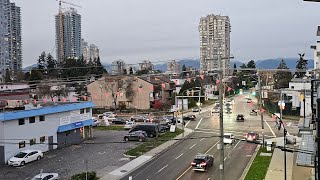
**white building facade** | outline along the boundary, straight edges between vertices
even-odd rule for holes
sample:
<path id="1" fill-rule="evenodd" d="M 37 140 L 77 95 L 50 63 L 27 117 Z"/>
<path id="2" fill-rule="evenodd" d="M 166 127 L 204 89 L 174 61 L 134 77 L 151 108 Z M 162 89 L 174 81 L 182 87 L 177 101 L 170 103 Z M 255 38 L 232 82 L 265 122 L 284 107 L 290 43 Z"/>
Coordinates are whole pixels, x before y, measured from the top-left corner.
<path id="1" fill-rule="evenodd" d="M 80 143 L 85 139 L 92 137 L 92 132 L 91 127 L 93 123 L 92 116 L 92 108 L 95 105 L 91 102 L 81 102 L 77 103 L 73 103 L 43 107 L 37 107 L 33 109 L 0 113 L 0 139 L 5 140 L 0 143 L 0 163 L 2 164 L 17 153 L 23 150 L 30 149 L 40 150 L 44 152 L 58 148 Z"/>

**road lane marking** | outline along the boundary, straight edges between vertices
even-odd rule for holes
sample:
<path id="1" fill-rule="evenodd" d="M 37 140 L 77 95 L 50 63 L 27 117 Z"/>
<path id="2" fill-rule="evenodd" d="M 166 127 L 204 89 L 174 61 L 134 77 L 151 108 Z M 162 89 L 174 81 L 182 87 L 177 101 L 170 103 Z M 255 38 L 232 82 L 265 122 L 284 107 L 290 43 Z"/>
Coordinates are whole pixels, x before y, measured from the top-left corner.
<path id="1" fill-rule="evenodd" d="M 186 128 L 187 126 L 190 122 L 191 121 L 189 121 L 188 121 L 185 126 Z"/>
<path id="2" fill-rule="evenodd" d="M 206 138 L 202 138 L 202 139 L 199 140 L 201 141 L 205 139 Z"/>
<path id="3" fill-rule="evenodd" d="M 175 158 L 176 159 L 180 158 L 183 154 L 182 152 L 180 155 Z"/>
<path id="4" fill-rule="evenodd" d="M 158 174 L 160 172 L 168 166 L 168 164 L 166 165 L 162 168 L 159 170 L 158 169 Z"/>
<path id="5" fill-rule="evenodd" d="M 196 143 L 192 145 L 189 149 L 191 149 L 198 143 Z"/>
<path id="6" fill-rule="evenodd" d="M 226 156 L 224 159 L 224 162 L 227 158 Z"/>
<path id="7" fill-rule="evenodd" d="M 191 166 L 183 172 L 178 178 L 175 179 L 178 180 L 192 168 L 192 166 Z"/>
<path id="8" fill-rule="evenodd" d="M 200 124 L 203 119 L 204 118 L 201 118 L 197 125 L 195 129 L 199 129 L 198 128 Z"/>
<path id="9" fill-rule="evenodd" d="M 216 146 L 219 142 L 220 141 L 217 142 L 204 153 L 206 154 Z"/>
<path id="10" fill-rule="evenodd" d="M 274 137 L 276 137 L 276 135 L 272 129 L 267 121 L 265 121 L 270 130 Z"/>
<path id="11" fill-rule="evenodd" d="M 237 146 L 241 141 L 239 141 L 235 146 L 233 149 L 235 149 Z"/>

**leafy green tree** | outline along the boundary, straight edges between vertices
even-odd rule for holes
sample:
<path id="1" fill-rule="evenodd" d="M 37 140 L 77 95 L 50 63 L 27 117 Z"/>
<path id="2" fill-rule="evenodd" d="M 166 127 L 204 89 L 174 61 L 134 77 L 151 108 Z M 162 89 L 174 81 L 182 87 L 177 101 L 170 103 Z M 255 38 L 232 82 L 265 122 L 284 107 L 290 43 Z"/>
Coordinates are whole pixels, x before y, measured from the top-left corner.
<path id="1" fill-rule="evenodd" d="M 34 70 L 31 70 L 31 72 L 29 80 L 30 81 L 29 84 L 34 84 L 38 83 L 44 78 L 43 74 L 40 70 L 36 69 L 32 69 Z"/>
<path id="2" fill-rule="evenodd" d="M 137 72 L 136 70 L 136 75 L 139 76 L 146 74 L 149 74 L 149 70 L 138 70 Z"/>
<path id="3" fill-rule="evenodd" d="M 279 71 L 278 71 L 274 74 L 274 78 L 275 82 L 274 87 L 276 89 L 284 88 L 288 88 L 290 82 L 292 78 L 292 75 L 284 60 L 282 59 L 277 69 L 279 69 Z"/>
<path id="4" fill-rule="evenodd" d="M 26 72 L 24 75 L 24 79 L 25 81 L 29 81 L 30 80 L 30 76 L 31 76 L 30 72 Z"/>
<path id="5" fill-rule="evenodd" d="M 298 54 L 299 56 L 299 60 L 297 61 L 296 70 L 295 74 L 294 75 L 298 78 L 303 78 L 305 76 L 307 69 L 308 61 L 304 59 L 304 55 L 306 54 L 302 53 L 304 54 Z"/>

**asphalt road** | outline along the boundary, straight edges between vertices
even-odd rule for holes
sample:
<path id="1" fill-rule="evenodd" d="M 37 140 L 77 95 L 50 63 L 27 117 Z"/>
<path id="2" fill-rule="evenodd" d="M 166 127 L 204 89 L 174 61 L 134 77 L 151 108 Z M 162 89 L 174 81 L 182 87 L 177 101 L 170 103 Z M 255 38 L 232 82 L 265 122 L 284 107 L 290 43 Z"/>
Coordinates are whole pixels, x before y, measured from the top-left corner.
<path id="1" fill-rule="evenodd" d="M 210 117 L 210 111 L 205 111 L 200 114 L 194 113 L 197 117 L 196 121 L 187 122 L 186 127 L 194 130 L 193 134 L 159 155 L 150 161 L 121 179 L 125 180 L 129 179 L 129 176 L 133 176 L 133 180 L 142 180 L 146 179 L 150 180 L 177 179 L 190 180 L 195 179 L 199 180 L 204 179 L 219 179 L 220 170 L 219 169 L 219 150 L 217 149 L 219 130 L 219 118 L 218 113 Z M 262 134 L 260 116 L 253 116 L 249 115 L 250 111 L 255 108 L 256 104 L 247 103 L 245 96 L 237 96 L 235 99 L 235 103 L 233 106 L 233 112 L 230 114 L 224 114 L 224 132 L 229 132 L 234 134 L 236 138 L 243 139 L 245 134 L 251 131 L 255 131 Z M 239 179 L 242 173 L 249 161 L 257 145 L 238 140 L 232 145 L 225 145 L 225 179 L 235 180 Z M 215 160 L 214 165 L 206 172 L 194 172 L 191 168 L 190 164 L 197 153 L 205 153 L 213 155 Z M 273 127 L 266 123 L 264 123 L 265 128 L 264 128 L 263 132 L 266 138 L 271 138 L 275 135 Z M 236 122 L 236 114 L 245 114 L 245 122 Z"/>

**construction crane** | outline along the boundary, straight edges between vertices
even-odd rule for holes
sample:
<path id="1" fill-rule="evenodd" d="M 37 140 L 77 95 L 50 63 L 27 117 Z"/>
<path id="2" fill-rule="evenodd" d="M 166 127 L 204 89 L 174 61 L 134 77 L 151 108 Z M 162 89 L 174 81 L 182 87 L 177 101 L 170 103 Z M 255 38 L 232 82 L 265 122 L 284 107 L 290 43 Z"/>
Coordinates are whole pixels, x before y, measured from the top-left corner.
<path id="1" fill-rule="evenodd" d="M 68 2 L 61 0 L 57 0 L 59 3 L 59 39 L 60 37 L 59 42 L 59 59 L 60 63 L 63 61 L 64 57 L 64 50 L 63 41 L 64 37 L 63 30 L 63 18 L 62 7 L 62 3 L 77 7 L 81 8 L 81 6 Z"/>

